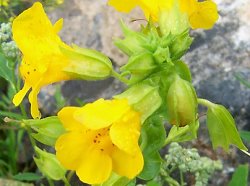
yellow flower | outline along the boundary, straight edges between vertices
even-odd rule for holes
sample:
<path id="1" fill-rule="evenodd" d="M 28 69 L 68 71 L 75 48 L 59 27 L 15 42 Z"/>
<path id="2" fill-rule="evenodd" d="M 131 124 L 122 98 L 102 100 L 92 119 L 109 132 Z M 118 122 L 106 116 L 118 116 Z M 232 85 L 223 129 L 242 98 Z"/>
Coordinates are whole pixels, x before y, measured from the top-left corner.
<path id="1" fill-rule="evenodd" d="M 132 110 L 126 99 L 105 100 L 100 99 L 92 103 L 88 104 L 83 107 L 64 107 L 57 115 L 68 132 L 59 137 L 55 145 L 56 155 L 58 159 L 64 167 L 71 170 L 75 170 L 81 181 L 90 184 L 100 184 L 107 180 L 113 171 L 121 176 L 125 176 L 130 179 L 134 178 L 142 170 L 144 162 L 141 151 L 138 145 L 138 141 L 140 133 L 140 114 Z"/>
<path id="2" fill-rule="evenodd" d="M 200 2 L 197 0 L 137 0 L 139 1 L 131 0 L 108 0 L 108 4 L 114 7 L 119 11 L 127 13 L 137 6 L 139 6 L 143 11 L 148 20 L 150 16 L 154 21 L 158 21 L 159 17 L 159 13 L 160 11 L 169 10 L 174 4 L 174 3 L 178 2 L 180 7 L 180 10 L 188 15 L 190 24 L 193 29 L 201 28 L 208 29 L 212 28 L 218 18 L 217 5 L 211 0 L 207 0 Z"/>
<path id="3" fill-rule="evenodd" d="M 196 0 L 178 0 L 180 1 L 180 5 L 181 11 L 186 12 L 188 15 L 190 24 L 193 29 L 201 28 L 206 29 L 211 29 L 219 17 L 217 9 L 217 5 L 211 0 L 207 0 L 200 2 L 199 2 Z"/>
<path id="4" fill-rule="evenodd" d="M 22 77 L 24 81 L 24 85 L 22 89 L 15 95 L 13 99 L 13 103 L 17 106 L 21 103 L 24 97 L 30 89 L 32 89 L 29 95 L 29 101 L 31 104 L 31 114 L 33 118 L 40 118 L 40 113 L 38 107 L 37 96 L 42 86 L 44 86 L 56 82 L 69 79 L 69 76 L 61 70 L 69 63 L 69 59 L 62 54 L 60 47 L 69 48 L 65 43 L 63 43 L 57 34 L 61 29 L 63 24 L 63 20 L 59 19 L 53 26 L 43 9 L 42 4 L 37 2 L 30 8 L 26 10 L 14 19 L 12 28 L 13 34 L 13 38 L 17 44 L 23 55 L 23 58 L 20 67 L 20 72 Z"/>

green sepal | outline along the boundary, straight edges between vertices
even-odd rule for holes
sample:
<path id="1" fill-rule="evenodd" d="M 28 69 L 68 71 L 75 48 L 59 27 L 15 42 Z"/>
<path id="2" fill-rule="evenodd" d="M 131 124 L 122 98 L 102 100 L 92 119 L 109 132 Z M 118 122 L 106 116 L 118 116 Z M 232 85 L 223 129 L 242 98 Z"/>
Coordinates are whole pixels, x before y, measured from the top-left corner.
<path id="1" fill-rule="evenodd" d="M 180 59 L 186 52 L 189 48 L 193 41 L 193 37 L 192 39 L 189 35 L 189 30 L 187 30 L 182 33 L 176 36 L 175 37 L 172 41 L 171 45 L 169 47 L 171 55 L 171 59 L 174 61 Z"/>
<path id="2" fill-rule="evenodd" d="M 138 54 L 135 54 L 130 57 L 128 63 L 125 65 L 121 67 L 122 74 L 130 75 L 130 78 L 128 84 L 131 85 L 132 85 L 141 81 L 149 76 L 150 76 L 150 74 L 154 72 L 157 67 L 157 65 L 153 56 L 150 52 L 145 51 Z"/>
<path id="3" fill-rule="evenodd" d="M 53 146 L 54 146 L 56 141 L 58 137 L 64 133 L 65 133 L 65 130 L 57 116 L 52 116 L 42 119 L 38 119 L 22 120 L 24 126 L 29 127 L 36 132 L 31 134 L 36 140 L 46 145 Z"/>
<path id="4" fill-rule="evenodd" d="M 152 54 L 149 52 L 145 51 L 137 54 L 132 55 L 129 59 L 127 64 L 121 67 L 121 71 L 129 71 L 132 75 L 133 73 L 137 74 L 141 74 L 144 75 L 145 73 L 148 74 L 154 69 L 157 67 L 157 66 L 154 59 Z"/>
<path id="5" fill-rule="evenodd" d="M 189 68 L 186 63 L 185 63 L 182 61 L 177 61 L 174 63 L 175 67 L 174 65 L 176 73 L 183 79 L 191 83 L 192 79 L 191 73 Z"/>
<path id="6" fill-rule="evenodd" d="M 37 173 L 29 172 L 22 172 L 24 173 L 19 173 L 15 175 L 12 176 L 12 179 L 20 181 L 37 181 L 42 179 L 43 178 L 42 175 L 38 175 Z M 24 185 L 19 185 L 22 186 L 26 186 Z"/>
<path id="7" fill-rule="evenodd" d="M 64 48 L 60 48 L 62 52 L 62 53 L 68 57 L 70 61 L 68 65 L 63 69 L 64 71 L 65 72 L 74 78 L 77 78 L 87 80 L 99 80 L 107 78 L 111 75 L 113 68 L 112 69 L 112 64 L 109 58 L 100 52 L 91 49 L 81 48 L 75 45 L 74 44 L 72 49 Z"/>
<path id="8" fill-rule="evenodd" d="M 132 54 L 137 53 L 145 50 L 145 48 L 144 47 L 147 42 L 147 38 L 146 35 L 140 32 L 136 32 L 128 28 L 123 21 L 121 21 L 121 25 L 124 36 L 124 39 L 116 39 L 114 43 L 119 49 L 129 56 L 134 55 Z"/>
<path id="9" fill-rule="evenodd" d="M 34 160 L 39 169 L 42 173 L 45 176 L 51 179 L 56 180 L 61 180 L 65 178 L 66 169 L 63 167 L 57 159 L 55 155 L 42 150 L 37 147 L 35 147 L 35 151 L 38 156 L 39 157 L 34 157 Z"/>
<path id="10" fill-rule="evenodd" d="M 153 55 L 155 60 L 158 64 L 162 64 L 163 62 L 167 62 L 171 61 L 170 56 L 170 52 L 168 47 L 164 48 L 163 48 L 161 46 L 157 47 L 157 48 Z"/>
<path id="11" fill-rule="evenodd" d="M 170 143 L 173 142 L 181 142 L 190 141 L 197 138 L 197 134 L 199 126 L 199 122 L 197 119 L 197 121 L 189 125 L 187 125 L 184 127 L 178 127 L 174 125 L 170 130 L 166 139 L 165 144 L 165 145 Z"/>
<path id="12" fill-rule="evenodd" d="M 180 11 L 180 9 L 178 3 L 174 3 L 174 7 L 173 5 L 172 8 L 167 10 L 162 9 L 160 12 L 159 17 L 159 25 L 162 35 L 167 35 L 170 33 L 174 35 L 178 35 L 179 34 L 185 30 L 189 28 L 189 23 L 187 14 Z"/>
<path id="13" fill-rule="evenodd" d="M 246 146 L 243 143 L 238 132 L 236 127 L 235 122 L 229 111 L 223 106 L 222 105 L 214 104 L 210 102 L 207 113 L 207 125 L 209 132 L 210 137 L 214 149 L 220 146 L 221 147 L 226 151 L 230 150 L 229 149 L 230 144 L 232 144 L 242 150 L 247 150 Z"/>
<path id="14" fill-rule="evenodd" d="M 146 120 L 144 124 L 142 125 L 141 136 L 141 144 L 140 146 L 143 152 L 144 162 L 144 167 L 142 172 L 140 173 L 139 178 L 146 180 L 149 180 L 153 178 L 159 173 L 162 161 L 161 157 L 160 156 L 159 151 L 162 147 L 164 143 L 166 136 L 165 127 L 164 129 L 163 119 L 156 114 Z"/>
<path id="15" fill-rule="evenodd" d="M 141 119 L 142 123 L 159 108 L 162 102 L 162 100 L 158 92 L 158 87 L 153 87 L 146 83 L 140 83 L 134 85 L 124 92 L 118 95 L 114 96 L 114 98 L 116 98 L 120 99 L 124 98 L 128 99 L 129 104 L 138 112 L 141 114 Z"/>

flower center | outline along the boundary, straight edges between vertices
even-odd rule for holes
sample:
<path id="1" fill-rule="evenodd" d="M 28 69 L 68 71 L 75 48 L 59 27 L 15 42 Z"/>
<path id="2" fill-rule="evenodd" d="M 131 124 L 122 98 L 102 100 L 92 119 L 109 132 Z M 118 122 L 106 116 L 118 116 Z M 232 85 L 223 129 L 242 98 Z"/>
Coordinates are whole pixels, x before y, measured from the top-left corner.
<path id="1" fill-rule="evenodd" d="M 110 129 L 109 127 L 101 129 L 97 130 L 91 132 L 93 132 L 92 137 L 92 143 L 94 146 L 94 148 L 100 150 L 102 152 L 109 154 L 111 154 L 113 150 L 114 146 L 114 145 L 111 140 L 109 133 Z"/>

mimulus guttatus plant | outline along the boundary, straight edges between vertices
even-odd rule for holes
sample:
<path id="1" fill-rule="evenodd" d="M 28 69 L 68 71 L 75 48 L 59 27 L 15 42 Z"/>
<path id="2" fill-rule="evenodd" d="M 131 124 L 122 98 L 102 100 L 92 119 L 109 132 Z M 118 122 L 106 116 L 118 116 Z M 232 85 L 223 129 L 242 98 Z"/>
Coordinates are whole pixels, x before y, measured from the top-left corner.
<path id="1" fill-rule="evenodd" d="M 124 37 L 114 41 L 115 45 L 128 57 L 127 63 L 119 68 L 119 72 L 115 71 L 109 58 L 100 52 L 92 49 L 82 48 L 73 44 L 70 46 L 63 42 L 57 33 L 62 29 L 63 20 L 59 19 L 55 24 L 51 23 L 46 14 L 41 3 L 37 2 L 14 19 L 12 26 L 13 38 L 22 53 L 22 59 L 19 70 L 24 83 L 23 88 L 13 97 L 13 103 L 17 106 L 22 102 L 26 94 L 31 90 L 28 97 L 31 105 L 31 116 L 35 119 L 21 120 L 21 126 L 27 130 L 36 153 L 34 159 L 41 173 L 49 180 L 62 180 L 66 185 L 70 185 L 70 177 L 75 173 L 82 182 L 98 186 L 135 186 L 138 179 L 146 181 L 156 178 L 163 164 L 160 150 L 170 143 L 194 140 L 197 136 L 199 125 L 199 105 L 207 107 L 207 125 L 213 148 L 222 147 L 226 152 L 232 144 L 246 153 L 247 149 L 241 140 L 233 118 L 227 109 L 222 106 L 198 97 L 192 83 L 192 76 L 188 66 L 182 59 L 192 43 L 193 39 L 189 34 L 190 29 L 209 29 L 213 27 L 218 18 L 217 5 L 211 0 L 200 1 L 194 0 L 159 0 L 155 1 L 147 0 L 109 0 L 108 4 L 122 12 L 128 12 L 137 6 L 144 11 L 146 23 L 137 31 L 132 30 L 121 20 L 121 25 Z M 66 106 L 59 111 L 57 115 L 43 118 L 39 110 L 38 97 L 40 89 L 44 86 L 61 81 L 77 79 L 95 81 L 104 79 L 113 77 L 125 84 L 127 88 L 122 92 L 107 100 L 100 98 L 92 103 L 88 103 L 80 107 L 72 106 Z M 47 152 L 38 148 L 37 142 L 55 148 L 55 153 Z M 171 129 L 166 132 L 165 125 L 170 124 Z"/>

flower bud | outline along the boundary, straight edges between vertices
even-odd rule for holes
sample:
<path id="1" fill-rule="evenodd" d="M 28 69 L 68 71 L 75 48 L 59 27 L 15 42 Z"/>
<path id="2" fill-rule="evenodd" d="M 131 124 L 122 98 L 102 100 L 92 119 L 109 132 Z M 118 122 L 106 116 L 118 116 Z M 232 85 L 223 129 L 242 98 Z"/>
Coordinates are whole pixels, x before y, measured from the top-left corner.
<path id="1" fill-rule="evenodd" d="M 158 64 L 163 64 L 161 63 L 168 61 L 166 62 L 171 61 L 170 58 L 170 52 L 168 47 L 164 48 L 160 46 L 159 45 L 153 55 L 154 57 L 154 58 Z"/>
<path id="2" fill-rule="evenodd" d="M 66 55 L 69 59 L 70 61 L 69 63 L 63 70 L 71 76 L 75 78 L 77 78 L 87 80 L 97 80 L 104 79 L 110 76 L 112 71 L 112 64 L 109 58 L 103 54 L 95 50 L 88 49 L 84 48 L 81 48 L 75 45 L 73 45 L 73 49 L 72 50 L 67 48 L 61 48 L 62 53 Z"/>
<path id="3" fill-rule="evenodd" d="M 42 173 L 42 174 L 51 179 L 56 180 L 60 180 L 64 178 L 65 176 L 66 170 L 60 163 L 57 159 L 55 155 L 42 150 L 37 147 L 35 147 L 35 152 L 37 153 L 38 157 L 34 157 L 34 160 L 37 166 Z"/>
<path id="4" fill-rule="evenodd" d="M 171 59 L 174 60 L 180 59 L 185 53 L 189 48 L 192 43 L 193 40 L 194 39 L 189 36 L 189 31 L 187 30 L 181 33 L 182 34 L 177 35 L 169 47 L 171 55 Z"/>
<path id="5" fill-rule="evenodd" d="M 137 53 L 144 50 L 145 45 L 147 42 L 146 36 L 142 33 L 136 32 L 132 30 L 131 30 L 122 22 L 121 21 L 121 25 L 125 38 L 123 39 L 118 39 L 115 41 L 115 45 L 121 50 L 129 56 L 134 55 L 132 54 Z"/>
<path id="6" fill-rule="evenodd" d="M 121 66 L 121 71 L 128 71 L 132 73 L 141 73 L 143 74 L 151 72 L 153 69 L 157 67 L 157 64 L 156 66 L 155 61 L 151 53 L 149 52 L 141 52 L 141 53 L 134 55 L 130 57 L 127 64 L 122 67 Z"/>
<path id="7" fill-rule="evenodd" d="M 176 78 L 169 88 L 167 95 L 167 105 L 168 119 L 170 123 L 170 124 L 175 125 L 179 127 L 182 127 L 194 123 L 196 119 L 197 109 L 197 97 L 195 91 L 193 87 L 188 81 L 184 80 L 179 77 L 176 77 Z"/>

